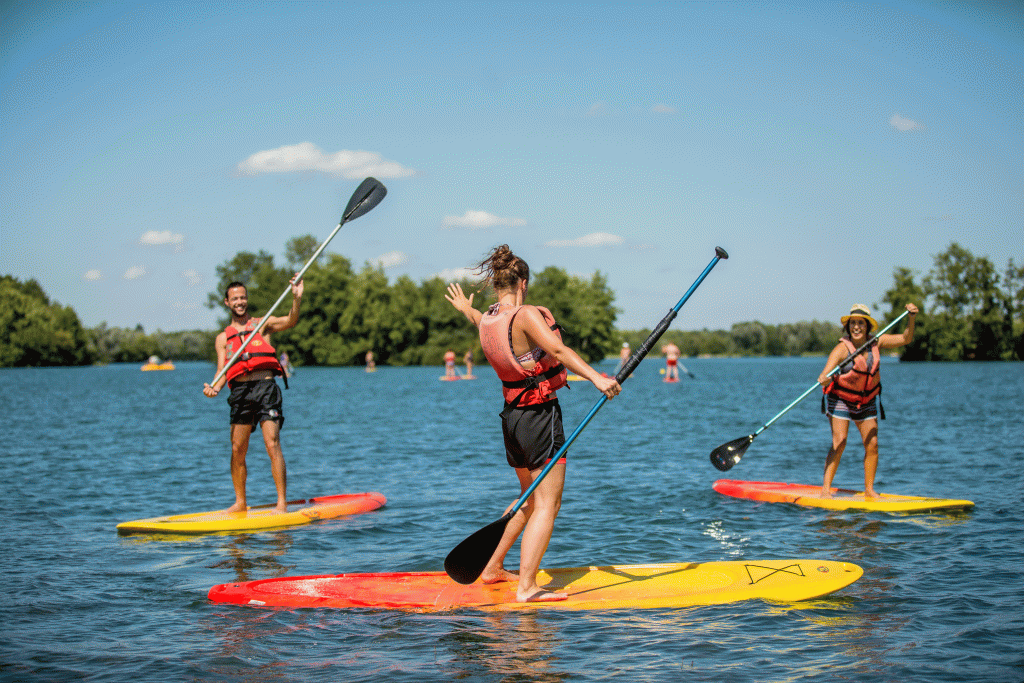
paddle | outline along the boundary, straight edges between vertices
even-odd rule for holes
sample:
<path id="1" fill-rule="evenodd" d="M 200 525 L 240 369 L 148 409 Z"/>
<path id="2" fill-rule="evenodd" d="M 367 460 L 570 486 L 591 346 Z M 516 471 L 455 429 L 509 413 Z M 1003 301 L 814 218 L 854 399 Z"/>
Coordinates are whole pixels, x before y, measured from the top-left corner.
<path id="1" fill-rule="evenodd" d="M 821 386 L 816 382 L 778 414 L 758 429 L 755 433 L 733 440 L 718 447 L 711 452 L 710 457 L 712 464 L 721 471 L 727 471 L 737 464 L 755 438 L 813 391 Z M 828 378 L 840 371 L 844 366 L 853 361 L 858 354 L 870 345 L 879 337 L 905 317 L 910 312 L 906 311 L 881 330 L 869 341 L 862 346 L 828 373 Z"/>
<path id="2" fill-rule="evenodd" d="M 295 277 L 294 281 L 299 282 L 304 274 L 311 266 L 345 223 L 361 216 L 373 209 L 385 196 L 387 192 L 385 186 L 371 176 L 361 182 L 349 200 L 342 218 L 336 227 L 319 247 Z M 259 324 L 252 334 L 244 335 L 241 346 L 225 364 L 210 383 L 210 386 L 214 386 L 241 354 L 250 340 L 263 329 L 271 314 L 281 303 L 287 295 L 291 288 L 291 283 L 263 316 Z"/>
<path id="3" fill-rule="evenodd" d="M 504 516 L 466 538 L 447 555 L 444 564 L 446 573 L 459 584 L 471 584 L 478 578 L 498 546 L 508 523 L 529 498 L 540 483 L 609 398 L 603 395 L 527 489 Z M 668 328 L 680 309 L 720 259 L 728 259 L 726 251 L 720 247 L 716 247 L 716 255 L 679 301 L 662 320 L 640 347 L 629 359 L 614 377 L 621 385 L 644 358 Z"/>

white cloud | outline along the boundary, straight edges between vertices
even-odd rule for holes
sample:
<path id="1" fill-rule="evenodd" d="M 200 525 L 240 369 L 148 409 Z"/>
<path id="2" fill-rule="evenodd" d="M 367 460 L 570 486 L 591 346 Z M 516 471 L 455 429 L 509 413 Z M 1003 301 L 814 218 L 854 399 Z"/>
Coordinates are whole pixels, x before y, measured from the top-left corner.
<path id="1" fill-rule="evenodd" d="M 236 167 L 240 174 L 249 176 L 270 173 L 286 173 L 306 171 L 313 171 L 337 175 L 351 179 L 362 178 L 368 176 L 395 178 L 415 175 L 415 170 L 403 166 L 397 162 L 385 159 L 378 152 L 341 150 L 328 155 L 310 141 L 255 153 Z"/>
<path id="2" fill-rule="evenodd" d="M 123 278 L 127 280 L 132 280 L 140 278 L 147 274 L 145 267 L 139 266 L 132 266 L 124 273 Z"/>
<path id="3" fill-rule="evenodd" d="M 599 101 L 593 104 L 587 112 L 587 116 L 593 117 L 606 115 L 610 113 L 610 110 L 607 102 Z"/>
<path id="4" fill-rule="evenodd" d="M 652 106 L 652 111 L 656 113 L 668 114 L 672 114 L 677 113 L 677 108 L 664 104 L 660 103 Z"/>
<path id="5" fill-rule="evenodd" d="M 510 217 L 501 217 L 485 211 L 468 210 L 461 216 L 446 216 L 443 222 L 444 226 L 450 228 L 461 228 L 471 230 L 485 229 L 499 226 L 512 227 L 526 225 L 526 220 Z"/>
<path id="6" fill-rule="evenodd" d="M 400 251 L 391 251 L 377 257 L 373 262 L 379 264 L 383 269 L 387 269 L 405 264 L 409 261 L 408 255 Z"/>
<path id="7" fill-rule="evenodd" d="M 611 233 L 593 233 L 571 240 L 556 240 L 545 243 L 546 247 L 593 247 L 615 245 L 623 244 L 623 238 L 612 234 Z"/>
<path id="8" fill-rule="evenodd" d="M 463 280 L 477 280 L 481 276 L 472 268 L 464 267 L 462 268 L 457 268 L 445 269 L 437 273 L 437 277 L 447 283 L 456 282 Z"/>
<path id="9" fill-rule="evenodd" d="M 83 279 L 87 281 L 97 281 L 102 278 L 102 274 L 100 270 L 96 269 L 93 269 L 88 271 L 83 275 Z"/>
<path id="10" fill-rule="evenodd" d="M 199 272 L 194 269 L 188 269 L 182 272 L 182 277 L 186 280 L 189 285 L 196 285 L 200 284 L 203 280 L 203 276 Z"/>
<path id="11" fill-rule="evenodd" d="M 174 233 L 168 230 L 160 231 L 150 230 L 143 234 L 139 240 L 139 244 L 144 245 L 158 246 L 165 245 L 174 245 L 179 246 L 183 244 L 184 238 L 182 234 Z"/>
<path id="12" fill-rule="evenodd" d="M 925 129 L 923 125 L 911 119 L 904 118 L 897 114 L 894 114 L 889 121 L 890 125 L 903 132 Z"/>

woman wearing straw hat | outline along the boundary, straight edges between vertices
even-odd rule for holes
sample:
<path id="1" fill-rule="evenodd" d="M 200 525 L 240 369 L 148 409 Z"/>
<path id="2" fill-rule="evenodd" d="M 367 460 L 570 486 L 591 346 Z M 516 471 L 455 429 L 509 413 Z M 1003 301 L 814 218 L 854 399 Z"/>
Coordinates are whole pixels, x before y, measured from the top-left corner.
<path id="1" fill-rule="evenodd" d="M 873 486 L 878 462 L 877 431 L 878 399 L 881 389 L 879 366 L 881 350 L 907 345 L 913 340 L 915 320 L 918 309 L 913 303 L 908 303 L 909 321 L 904 334 L 886 334 L 876 338 L 871 337 L 879 325 L 872 317 L 868 307 L 862 304 L 854 304 L 848 315 L 840 317 L 845 333 L 830 355 L 818 380 L 824 387 L 823 408 L 830 421 L 832 436 L 832 443 L 826 459 L 822 492 L 823 497 L 831 497 L 831 485 L 846 445 L 850 421 L 855 422 L 863 440 L 865 450 L 864 461 L 865 484 L 864 495 L 868 498 L 878 498 Z M 844 370 L 829 378 L 829 373 L 858 349 L 865 347 Z M 884 409 L 881 413 L 884 420 Z"/>

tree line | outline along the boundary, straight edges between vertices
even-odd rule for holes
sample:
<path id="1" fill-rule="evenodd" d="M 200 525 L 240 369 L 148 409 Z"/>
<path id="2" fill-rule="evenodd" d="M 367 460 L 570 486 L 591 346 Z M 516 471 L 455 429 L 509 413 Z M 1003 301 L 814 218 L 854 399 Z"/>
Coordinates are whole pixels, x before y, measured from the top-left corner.
<path id="1" fill-rule="evenodd" d="M 403 275 L 391 283 L 381 268 L 366 264 L 358 272 L 344 255 L 321 255 L 306 273 L 301 319 L 295 328 L 275 334 L 272 341 L 279 352 L 287 352 L 293 365 L 362 365 L 367 351 L 373 351 L 378 363 L 397 366 L 440 364 L 446 350 L 473 351 L 477 364 L 485 362 L 475 328 L 444 299 L 447 283 L 436 277 L 417 283 Z M 152 355 L 165 359 L 215 361 L 214 338 L 230 319 L 222 303 L 226 286 L 233 281 L 246 282 L 253 315 L 263 315 L 287 287 L 289 279 L 314 253 L 319 243 L 310 235 L 290 239 L 282 266 L 267 252 L 240 252 L 217 267 L 218 288 L 208 294 L 208 306 L 223 313 L 220 329 L 146 333 L 143 328 L 83 327 L 74 309 L 52 302 L 35 280 L 22 282 L 6 274 L 0 280 L 0 367 L 66 365 L 118 362 L 143 362 Z M 901 350 L 903 360 L 1024 360 L 1024 269 L 1011 258 L 1001 274 L 987 257 L 977 257 L 954 242 L 934 258 L 934 267 L 924 276 L 902 267 L 894 269 L 892 286 L 875 306 L 887 312 L 878 320 L 883 325 L 900 315 L 909 301 L 920 306 L 914 343 Z M 590 362 L 617 355 L 623 341 L 637 349 L 651 330 L 617 331 L 614 295 L 600 271 L 587 278 L 570 275 L 561 268 L 550 266 L 532 275 L 529 301 L 549 308 L 563 327 L 563 339 Z M 773 325 L 752 321 L 735 324 L 728 330 L 667 331 L 661 343 L 674 342 L 685 356 L 790 356 L 827 354 L 842 334 L 838 323 L 813 321 Z M 491 297 L 474 281 L 462 281 L 465 292 L 476 292 L 473 305 L 483 311 Z M 275 315 L 284 315 L 291 300 L 287 298 Z"/>

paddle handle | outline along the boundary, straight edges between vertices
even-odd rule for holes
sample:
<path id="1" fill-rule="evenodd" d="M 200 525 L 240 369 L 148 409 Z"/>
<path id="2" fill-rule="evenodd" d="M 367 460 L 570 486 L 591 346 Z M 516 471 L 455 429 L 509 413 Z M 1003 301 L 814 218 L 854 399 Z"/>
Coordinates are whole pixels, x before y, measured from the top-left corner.
<path id="1" fill-rule="evenodd" d="M 621 385 L 631 374 L 634 370 L 656 344 L 667 330 L 682 307 L 719 261 L 728 258 L 727 252 L 722 247 L 715 247 L 716 255 L 679 301 L 660 322 L 638 349 L 627 361 L 615 378 Z"/>
<path id="2" fill-rule="evenodd" d="M 857 349 L 846 359 L 840 363 L 826 375 L 830 377 L 838 372 L 861 352 L 878 339 L 883 334 L 894 326 L 901 320 L 909 314 L 909 311 L 905 311 L 881 330 L 870 340 Z M 801 395 L 778 414 L 756 431 L 751 437 L 755 437 L 766 429 L 816 389 L 820 388 L 820 385 L 816 382 Z"/>
<path id="3" fill-rule="evenodd" d="M 641 345 L 637 352 L 631 357 L 616 376 L 615 380 L 622 384 L 666 331 L 680 309 L 719 261 L 728 258 L 726 251 L 720 247 L 716 247 L 716 255 L 679 301 L 662 320 L 655 329 Z M 608 400 L 608 396 L 602 395 L 595 405 L 570 435 L 533 482 L 523 493 L 505 516 L 510 519 L 525 503 L 543 480 L 587 425 Z"/>

